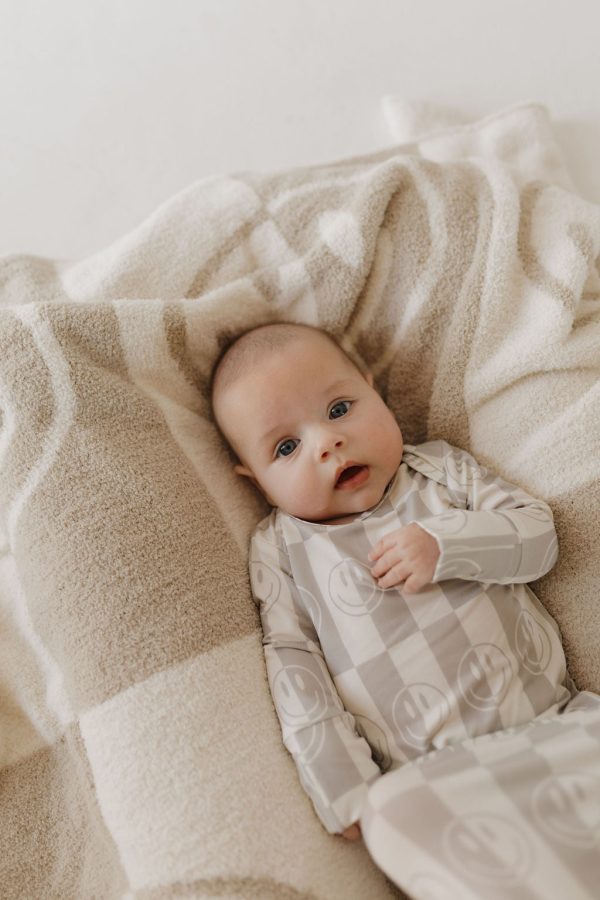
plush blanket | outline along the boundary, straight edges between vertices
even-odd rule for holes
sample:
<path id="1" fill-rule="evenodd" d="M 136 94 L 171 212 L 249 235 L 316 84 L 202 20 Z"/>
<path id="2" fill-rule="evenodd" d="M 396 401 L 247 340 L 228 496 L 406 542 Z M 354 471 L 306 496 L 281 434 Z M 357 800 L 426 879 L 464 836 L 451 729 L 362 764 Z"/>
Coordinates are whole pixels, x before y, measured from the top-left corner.
<path id="1" fill-rule="evenodd" d="M 571 672 L 580 688 L 600 690 L 600 580 L 599 517 L 600 210 L 573 193 L 543 107 L 521 106 L 473 124 L 408 135 L 407 129 L 431 128 L 431 115 L 391 102 L 387 109 L 404 144 L 364 157 L 290 171 L 204 179 L 172 198 L 133 231 L 100 253 L 75 263 L 19 255 L 0 261 L 0 879 L 2 898 L 300 898 L 373 900 L 399 895 L 362 846 L 325 833 L 298 781 L 294 764 L 284 748 L 266 682 L 259 625 L 247 578 L 247 538 L 266 508 L 250 487 L 236 478 L 211 416 L 206 390 L 211 368 L 224 340 L 264 321 L 283 320 L 320 324 L 365 358 L 410 443 L 442 437 L 552 505 L 561 547 L 558 564 L 534 589 L 562 628 Z"/>

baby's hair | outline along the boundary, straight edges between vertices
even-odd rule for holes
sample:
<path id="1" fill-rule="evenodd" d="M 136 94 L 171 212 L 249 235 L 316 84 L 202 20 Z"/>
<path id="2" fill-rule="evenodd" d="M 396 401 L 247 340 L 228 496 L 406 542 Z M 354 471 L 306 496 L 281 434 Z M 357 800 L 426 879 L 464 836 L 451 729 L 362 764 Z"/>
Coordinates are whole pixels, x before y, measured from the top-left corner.
<path id="1" fill-rule="evenodd" d="M 213 368 L 210 386 L 210 395 L 214 409 L 215 398 L 251 369 L 256 360 L 263 358 L 269 353 L 280 349 L 298 338 L 302 332 L 313 332 L 326 338 L 357 368 L 364 374 L 365 368 L 361 360 L 352 356 L 327 332 L 314 326 L 301 323 L 277 322 L 258 326 L 235 338 L 224 347 Z"/>

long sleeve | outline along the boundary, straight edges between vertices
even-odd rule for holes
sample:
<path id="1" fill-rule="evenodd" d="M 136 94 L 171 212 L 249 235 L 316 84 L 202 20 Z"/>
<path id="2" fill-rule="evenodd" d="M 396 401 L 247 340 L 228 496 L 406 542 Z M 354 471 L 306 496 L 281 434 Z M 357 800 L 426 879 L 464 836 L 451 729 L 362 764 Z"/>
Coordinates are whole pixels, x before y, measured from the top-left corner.
<path id="1" fill-rule="evenodd" d="M 531 582 L 548 572 L 556 561 L 559 552 L 551 508 L 544 502 L 533 498 L 518 486 L 509 483 L 480 466 L 470 454 L 447 444 L 436 479 L 446 487 L 456 508 L 418 521 L 419 525 L 436 538 L 440 551 L 433 582 L 454 578 L 502 584 Z"/>
<path id="2" fill-rule="evenodd" d="M 259 527 L 252 538 L 250 553 L 250 574 L 253 593 L 260 610 L 268 680 L 282 731 L 284 744 L 293 757 L 302 783 L 327 831 L 337 834 L 359 819 L 369 784 L 382 773 L 372 758 L 370 745 L 356 731 L 354 718 L 344 707 L 327 668 L 316 631 L 301 599 L 301 592 L 293 581 L 284 549 L 273 542 L 273 530 Z"/>

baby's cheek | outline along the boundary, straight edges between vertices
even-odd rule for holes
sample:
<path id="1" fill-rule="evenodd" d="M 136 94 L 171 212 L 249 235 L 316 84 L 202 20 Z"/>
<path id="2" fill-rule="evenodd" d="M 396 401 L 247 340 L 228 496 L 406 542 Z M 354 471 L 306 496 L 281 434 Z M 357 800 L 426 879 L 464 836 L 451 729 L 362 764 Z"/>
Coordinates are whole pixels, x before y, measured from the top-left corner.
<path id="1" fill-rule="evenodd" d="M 302 478 L 302 474 L 289 467 L 283 473 L 278 473 L 277 478 L 271 480 L 271 493 L 273 502 L 283 510 L 299 517 L 303 517 L 303 512 L 311 507 L 311 485 L 309 479 Z"/>
<path id="2" fill-rule="evenodd" d="M 395 470 L 400 463 L 402 454 L 403 446 L 401 434 L 396 424 L 390 411 L 386 409 L 388 415 L 379 417 L 372 430 L 371 439 L 373 448 L 381 463 L 385 464 Z"/>
<path id="3" fill-rule="evenodd" d="M 332 491 L 319 481 L 314 472 L 309 472 L 306 477 L 296 479 L 290 484 L 289 489 L 295 506 L 298 511 L 296 515 L 301 518 L 312 519 L 327 517 L 332 515 Z"/>

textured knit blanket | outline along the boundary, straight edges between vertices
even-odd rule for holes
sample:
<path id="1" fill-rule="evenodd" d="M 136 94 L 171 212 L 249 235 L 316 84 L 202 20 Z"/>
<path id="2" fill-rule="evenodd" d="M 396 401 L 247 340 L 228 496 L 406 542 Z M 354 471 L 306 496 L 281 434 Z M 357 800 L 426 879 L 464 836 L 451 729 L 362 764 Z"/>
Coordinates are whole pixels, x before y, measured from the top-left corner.
<path id="1" fill-rule="evenodd" d="M 573 193 L 543 108 L 525 105 L 474 124 L 434 131 L 370 156 L 290 171 L 203 179 L 176 196 L 132 232 L 91 258 L 67 263 L 29 256 L 4 258 L 0 269 L 0 895 L 9 898 L 306 898 L 360 900 L 398 896 L 397 890 L 373 864 L 364 846 L 325 833 L 299 783 L 294 765 L 282 742 L 265 675 L 259 625 L 246 574 L 250 530 L 267 511 L 250 486 L 236 478 L 212 420 L 206 391 L 211 367 L 224 341 L 254 325 L 273 320 L 304 321 L 326 328 L 365 359 L 410 444 L 442 437 L 552 506 L 559 538 L 560 561 L 534 589 L 562 629 L 571 672 L 580 688 L 600 689 L 599 404 L 600 334 L 600 209 Z M 391 104 L 397 127 L 409 121 Z"/>

